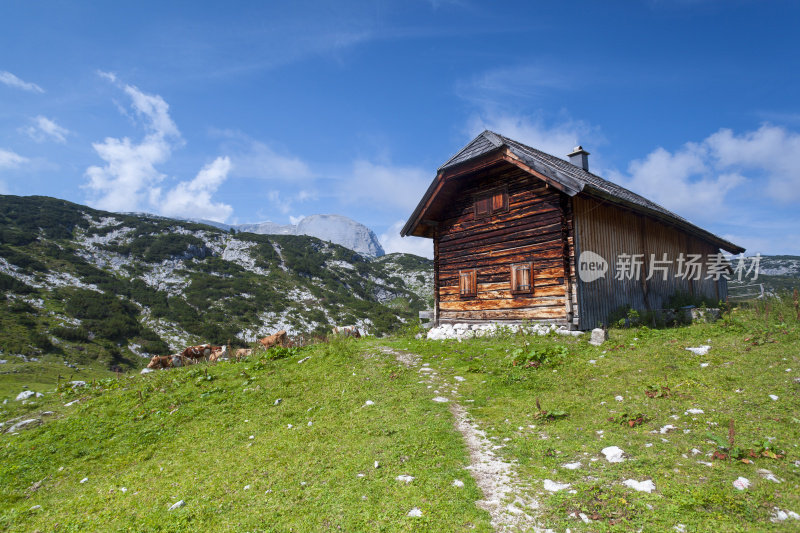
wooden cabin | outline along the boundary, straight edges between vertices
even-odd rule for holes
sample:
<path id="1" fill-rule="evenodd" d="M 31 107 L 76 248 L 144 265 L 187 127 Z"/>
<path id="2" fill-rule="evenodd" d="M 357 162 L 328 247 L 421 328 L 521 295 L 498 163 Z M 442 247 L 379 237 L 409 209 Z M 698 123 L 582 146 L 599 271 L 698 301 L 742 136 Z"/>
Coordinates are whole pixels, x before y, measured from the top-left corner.
<path id="1" fill-rule="evenodd" d="M 588 171 L 588 153 L 578 146 L 568 162 L 490 131 L 484 131 L 437 170 L 437 174 L 400 234 L 431 238 L 434 243 L 434 323 L 461 322 L 550 322 L 584 330 L 607 324 L 610 313 L 626 306 L 643 311 L 661 309 L 671 296 L 681 292 L 701 297 L 711 304 L 727 298 L 727 278 L 708 273 L 728 268 L 720 250 L 739 255 L 744 249 L 696 226 L 658 205 Z"/>

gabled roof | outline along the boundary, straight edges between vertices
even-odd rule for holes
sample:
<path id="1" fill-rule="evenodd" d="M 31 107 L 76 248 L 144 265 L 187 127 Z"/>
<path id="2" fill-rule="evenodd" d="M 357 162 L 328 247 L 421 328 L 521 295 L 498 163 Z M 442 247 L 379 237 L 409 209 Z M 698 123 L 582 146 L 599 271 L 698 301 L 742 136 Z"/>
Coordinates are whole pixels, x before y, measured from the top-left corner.
<path id="1" fill-rule="evenodd" d="M 403 236 L 411 234 L 421 222 L 426 209 L 445 175 L 456 170 L 460 165 L 495 152 L 506 150 L 520 167 L 530 169 L 542 176 L 564 193 L 570 196 L 582 193 L 622 205 L 631 209 L 679 227 L 732 253 L 743 253 L 744 249 L 697 226 L 657 204 L 641 196 L 566 161 L 486 129 L 440 167 L 435 178 L 401 232 Z"/>

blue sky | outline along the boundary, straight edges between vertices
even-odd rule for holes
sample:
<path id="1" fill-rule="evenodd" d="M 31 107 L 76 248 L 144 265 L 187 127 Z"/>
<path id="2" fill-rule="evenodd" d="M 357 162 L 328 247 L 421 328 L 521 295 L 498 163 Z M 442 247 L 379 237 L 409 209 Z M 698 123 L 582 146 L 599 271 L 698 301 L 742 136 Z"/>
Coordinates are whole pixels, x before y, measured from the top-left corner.
<path id="1" fill-rule="evenodd" d="M 400 239 L 398 233 L 440 165 L 483 129 L 491 129 L 563 158 L 578 143 L 591 152 L 590 169 L 747 248 L 749 253 L 800 254 L 800 41 L 796 29 L 800 3 L 787 1 L 660 0 L 591 2 L 547 2 L 407 1 L 391 2 L 29 2 L 4 1 L 0 7 L 0 193 L 53 196 L 114 211 L 141 211 L 238 223 L 268 220 L 284 224 L 313 213 L 342 213 L 372 227 L 389 251 L 409 251 L 430 256 L 430 240 Z"/>

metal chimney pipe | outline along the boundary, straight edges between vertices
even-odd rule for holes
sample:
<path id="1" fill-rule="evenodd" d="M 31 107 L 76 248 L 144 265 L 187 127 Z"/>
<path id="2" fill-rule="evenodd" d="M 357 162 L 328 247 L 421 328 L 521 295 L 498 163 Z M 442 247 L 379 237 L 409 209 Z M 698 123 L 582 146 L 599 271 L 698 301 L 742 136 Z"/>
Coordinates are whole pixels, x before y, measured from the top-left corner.
<path id="1" fill-rule="evenodd" d="M 570 163 L 576 166 L 580 167 L 584 170 L 588 172 L 589 168 L 588 161 L 588 157 L 590 153 L 586 151 L 580 145 L 575 147 L 572 153 L 568 154 L 569 159 Z"/>

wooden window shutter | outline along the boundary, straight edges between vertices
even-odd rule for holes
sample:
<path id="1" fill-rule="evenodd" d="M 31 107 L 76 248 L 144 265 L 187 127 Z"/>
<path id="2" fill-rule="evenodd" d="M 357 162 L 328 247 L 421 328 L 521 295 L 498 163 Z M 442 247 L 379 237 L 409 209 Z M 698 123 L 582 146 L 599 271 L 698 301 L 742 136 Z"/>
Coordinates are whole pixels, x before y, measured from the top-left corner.
<path id="1" fill-rule="evenodd" d="M 487 216 L 491 214 L 492 208 L 492 199 L 489 197 L 480 197 L 475 200 L 475 216 L 478 217 Z"/>
<path id="2" fill-rule="evenodd" d="M 497 212 L 506 211 L 508 208 L 508 195 L 506 190 L 501 190 L 493 193 L 492 198 L 492 212 Z"/>
<path id="3" fill-rule="evenodd" d="M 511 292 L 517 294 L 531 293 L 533 288 L 533 274 L 532 263 L 523 263 L 519 264 L 511 265 Z"/>
<path id="4" fill-rule="evenodd" d="M 477 293 L 477 273 L 475 269 L 463 270 L 459 271 L 459 291 L 460 297 L 474 297 Z"/>

